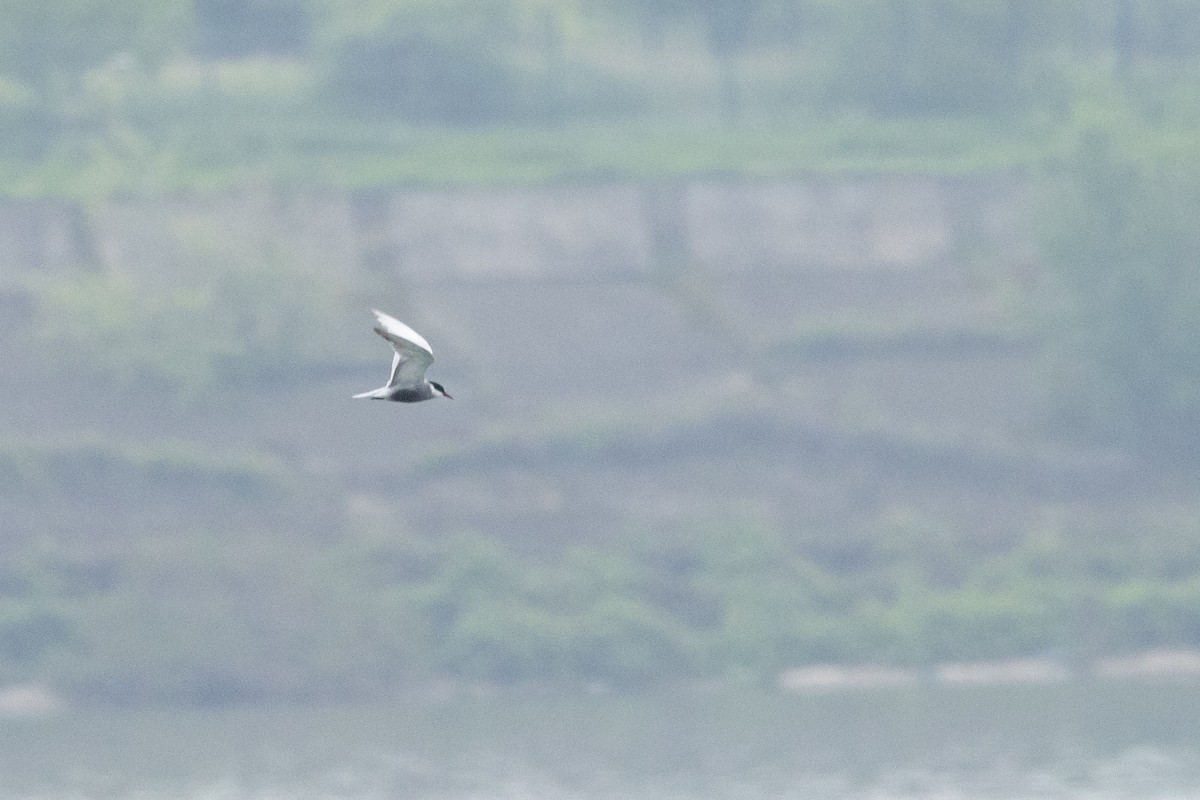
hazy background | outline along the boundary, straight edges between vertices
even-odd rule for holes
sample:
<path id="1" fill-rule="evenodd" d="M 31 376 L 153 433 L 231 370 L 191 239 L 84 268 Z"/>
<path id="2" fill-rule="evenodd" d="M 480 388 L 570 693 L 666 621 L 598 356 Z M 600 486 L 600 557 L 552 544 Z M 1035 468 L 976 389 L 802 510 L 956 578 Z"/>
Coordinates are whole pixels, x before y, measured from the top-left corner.
<path id="1" fill-rule="evenodd" d="M 450 686 L 551 684 L 623 691 L 684 683 L 771 687 L 826 680 L 952 679 L 954 663 L 1032 659 L 1020 674 L 1042 679 L 1195 668 L 1200 636 L 1200 530 L 1195 482 L 1200 438 L 1200 3 L 1193 0 L 696 0 L 142 0 L 3 0 L 0 58 L 0 686 L 37 686 L 71 704 L 218 706 L 389 698 Z M 457 399 L 405 406 L 348 399 L 385 381 L 391 351 L 370 331 L 375 306 L 421 330 L 439 357 L 430 371 Z"/>

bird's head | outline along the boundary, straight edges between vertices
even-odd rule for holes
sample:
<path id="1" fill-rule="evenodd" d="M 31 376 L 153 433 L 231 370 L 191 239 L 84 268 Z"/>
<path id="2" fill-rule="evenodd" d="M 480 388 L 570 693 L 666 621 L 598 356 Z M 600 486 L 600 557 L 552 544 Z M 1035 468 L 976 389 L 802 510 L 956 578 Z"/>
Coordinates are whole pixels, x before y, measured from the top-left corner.
<path id="1" fill-rule="evenodd" d="M 447 398 L 448 399 L 453 399 L 453 397 L 446 392 L 442 385 L 436 382 L 430 381 L 430 386 L 432 387 L 434 395 Z"/>

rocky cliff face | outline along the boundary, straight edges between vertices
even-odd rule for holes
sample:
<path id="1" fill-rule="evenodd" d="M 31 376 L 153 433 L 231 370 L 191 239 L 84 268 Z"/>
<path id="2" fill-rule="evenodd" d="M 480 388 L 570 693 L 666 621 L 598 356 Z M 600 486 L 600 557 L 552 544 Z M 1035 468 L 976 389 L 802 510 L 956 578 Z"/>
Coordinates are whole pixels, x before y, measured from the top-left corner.
<path id="1" fill-rule="evenodd" d="M 168 282 L 215 260 L 234 265 L 265 259 L 345 280 L 363 312 L 329 335 L 355 344 L 362 359 L 333 374 L 319 369 L 250 387 L 231 406 L 179 413 L 140 397 L 80 403 L 56 396 L 53 370 L 28 378 L 26 391 L 1 413 L 10 430 L 53 431 L 59 439 L 85 434 L 129 443 L 180 438 L 212 450 L 249 448 L 275 455 L 320 492 L 322 526 L 347 514 L 435 532 L 469 528 L 534 539 L 590 535 L 633 525 L 672 525 L 735 513 L 764 514 L 802 527 L 846 527 L 894 505 L 931 504 L 948 513 L 979 519 L 1029 511 L 1029 498 L 1096 492 L 1114 477 L 1094 460 L 1041 445 L 1028 379 L 1028 343 L 1011 336 L 1004 299 L 1033 273 L 1022 182 L 1014 178 L 811 178 L 753 182 L 708 178 L 653 185 L 619 183 L 463 190 L 399 188 L 350 194 L 249 191 L 223 196 L 115 199 L 84 211 L 57 201 L 9 202 L 0 215 L 0 267 L 10 278 L 83 268 Z M 381 382 L 388 354 L 369 332 L 368 306 L 393 310 L 428 336 L 440 358 L 430 371 L 459 399 L 410 408 L 349 402 L 348 395 Z M 292 508 L 288 524 L 305 524 Z"/>
<path id="2" fill-rule="evenodd" d="M 902 270 L 944 265 L 965 247 L 1000 252 L 1011 262 L 1027 262 L 1032 254 L 1022 218 L 1024 183 L 1012 177 L 955 179 L 910 177 L 812 178 L 763 181 L 700 179 L 645 185 L 620 183 L 464 190 L 405 188 L 344 193 L 295 193 L 248 190 L 219 195 L 114 199 L 88 208 L 58 200 L 7 200 L 0 209 L 0 269 L 15 272 L 99 267 L 117 270 L 169 270 L 179 250 L 206 244 L 254 256 L 268 247 L 341 271 L 358 267 L 391 270 L 418 284 L 532 279 L 561 280 L 646 276 L 664 269 L 697 270 L 719 276 L 776 271 Z"/>

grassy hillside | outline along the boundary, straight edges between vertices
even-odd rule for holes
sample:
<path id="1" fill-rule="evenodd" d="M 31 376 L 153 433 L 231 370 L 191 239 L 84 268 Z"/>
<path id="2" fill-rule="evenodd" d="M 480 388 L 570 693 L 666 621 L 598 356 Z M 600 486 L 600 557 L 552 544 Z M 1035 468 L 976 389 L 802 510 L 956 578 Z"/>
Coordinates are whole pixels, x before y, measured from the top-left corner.
<path id="1" fill-rule="evenodd" d="M 1037 166 L 1069 152 L 1078 129 L 1113 114 L 1148 149 L 1168 140 L 1183 141 L 1200 113 L 1194 48 L 1180 47 L 1173 32 L 1198 13 L 1192 2 L 1144 2 L 1124 33 L 1106 5 L 1080 11 L 1058 3 L 981 5 L 968 1 L 905 0 L 910 13 L 896 16 L 878 0 L 859 4 L 765 0 L 745 4 L 547 3 L 530 0 L 463 0 L 455 4 L 360 2 L 353 10 L 311 0 L 287 5 L 251 0 L 220 5 L 182 0 L 100 12 L 77 0 L 53 0 L 57 30 L 40 24 L 36 15 L 12 15 L 13 46 L 0 61 L 0 166 L 5 194 L 99 196 L 259 184 L 355 187 L 413 183 L 471 185 L 607 178 L 652 179 L 696 173 L 755 176 L 854 171 L 967 172 Z"/>
<path id="2" fill-rule="evenodd" d="M 0 278 L 5 398 L 0 405 L 0 683 L 42 680 L 87 701 L 218 703 L 382 695 L 414 681 L 588 681 L 630 686 L 694 678 L 767 683 L 795 664 L 863 661 L 925 668 L 942 660 L 1050 655 L 1085 674 L 1096 657 L 1150 648 L 1200 647 L 1200 539 L 1195 535 L 1200 369 L 1197 347 L 1200 102 L 1192 0 L 1141 3 L 1128 18 L 1064 3 L 893 2 L 581 3 L 504 2 L 98 3 L 53 0 L 53 20 L 12 3 L 0 53 L 0 180 L 12 266 Z M 649 223 L 633 264 L 581 259 L 570 275 L 415 269 L 397 231 L 490 210 L 461 262 L 487 262 L 502 244 L 565 263 L 563 194 L 528 203 L 491 191 L 624 184 Z M 438 376 L 460 400 L 403 409 L 347 399 L 383 379 L 388 352 L 368 329 L 372 304 L 400 313 L 436 342 Z M 937 195 L 979 207 L 941 227 L 868 182 L 886 173 L 903 181 L 963 176 L 1020 183 L 1020 192 Z M 770 230 L 856 237 L 881 220 L 882 238 L 903 250 L 920 215 L 933 255 L 899 260 L 825 242 L 826 262 L 760 246 Z M 700 216 L 679 186 L 780 185 L 799 176 L 835 190 L 749 204 L 735 191 Z M 738 237 L 700 255 L 680 243 L 738 212 Z M 420 216 L 398 193 L 422 187 L 444 191 Z M 843 227 L 820 216 L 845 184 Z M 21 203 L 49 199 L 54 214 L 20 213 Z"/>

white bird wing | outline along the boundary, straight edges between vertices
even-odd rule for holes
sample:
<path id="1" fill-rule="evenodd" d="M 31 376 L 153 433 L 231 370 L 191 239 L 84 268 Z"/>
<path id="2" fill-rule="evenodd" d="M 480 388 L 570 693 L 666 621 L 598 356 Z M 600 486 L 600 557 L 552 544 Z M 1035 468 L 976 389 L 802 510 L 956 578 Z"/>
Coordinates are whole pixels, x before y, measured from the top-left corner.
<path id="1" fill-rule="evenodd" d="M 391 373 L 387 386 L 416 386 L 421 384 L 427 369 L 434 359 L 431 347 L 421 335 L 403 323 L 388 315 L 373 309 L 378 325 L 374 331 L 391 343 L 395 351 L 393 359 Z"/>

